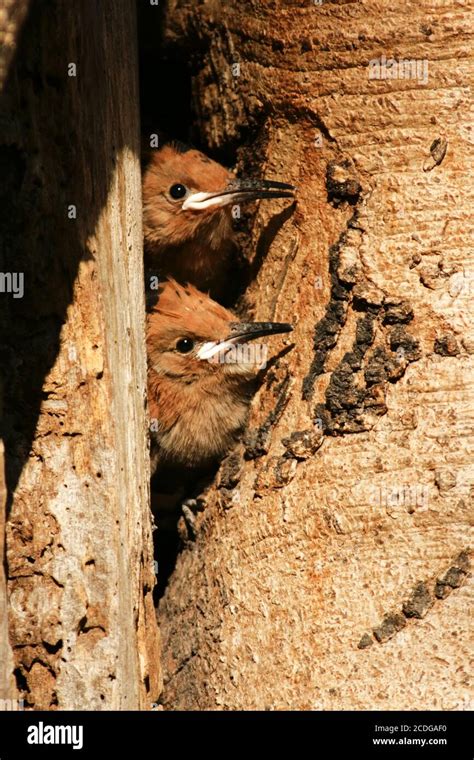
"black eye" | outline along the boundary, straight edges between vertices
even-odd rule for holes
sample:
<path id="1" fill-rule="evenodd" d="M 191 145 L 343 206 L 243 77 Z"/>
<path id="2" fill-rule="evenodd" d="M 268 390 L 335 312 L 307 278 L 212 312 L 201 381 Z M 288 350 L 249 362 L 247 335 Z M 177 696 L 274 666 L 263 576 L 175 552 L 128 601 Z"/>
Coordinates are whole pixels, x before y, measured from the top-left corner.
<path id="1" fill-rule="evenodd" d="M 187 193 L 187 187 L 182 184 L 174 184 L 169 190 L 170 197 L 177 200 L 184 198 Z"/>
<path id="2" fill-rule="evenodd" d="M 189 338 L 182 338 L 177 341 L 176 346 L 177 351 L 184 354 L 191 352 L 194 347 L 194 341 Z"/>

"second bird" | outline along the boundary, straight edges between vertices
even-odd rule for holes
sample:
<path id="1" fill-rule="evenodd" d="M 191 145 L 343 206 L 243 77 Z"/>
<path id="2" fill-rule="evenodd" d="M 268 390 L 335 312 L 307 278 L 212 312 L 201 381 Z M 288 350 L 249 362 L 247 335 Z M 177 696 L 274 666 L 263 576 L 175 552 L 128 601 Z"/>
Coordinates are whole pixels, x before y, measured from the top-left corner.
<path id="1" fill-rule="evenodd" d="M 205 468 L 219 461 L 230 450 L 245 427 L 250 403 L 256 388 L 255 382 L 260 370 L 265 366 L 265 346 L 253 343 L 257 338 L 274 334 L 290 332 L 293 328 L 287 323 L 263 322 L 238 323 L 233 314 L 192 286 L 183 287 L 173 280 L 161 286 L 157 304 L 148 317 L 147 336 L 148 372 L 148 396 L 150 416 L 152 423 L 152 471 L 158 466 L 191 469 Z"/>
<path id="2" fill-rule="evenodd" d="M 169 143 L 154 153 L 143 179 L 143 205 L 146 266 L 163 276 L 171 276 L 182 282 L 191 282 L 201 290 L 210 290 L 213 295 L 219 294 L 223 288 L 228 260 L 232 245 L 232 207 L 241 203 L 268 198 L 292 198 L 296 188 L 289 184 L 270 180 L 236 178 L 234 174 L 199 151 L 176 143 Z"/>

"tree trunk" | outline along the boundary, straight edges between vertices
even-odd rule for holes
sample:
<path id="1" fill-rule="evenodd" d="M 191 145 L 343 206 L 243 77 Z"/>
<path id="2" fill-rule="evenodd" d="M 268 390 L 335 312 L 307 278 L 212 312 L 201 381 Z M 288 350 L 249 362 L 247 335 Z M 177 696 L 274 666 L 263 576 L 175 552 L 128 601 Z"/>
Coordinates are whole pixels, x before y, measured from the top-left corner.
<path id="1" fill-rule="evenodd" d="M 243 451 L 227 460 L 200 516 L 196 541 L 182 551 L 159 609 L 165 668 L 164 706 L 174 709 L 448 709 L 472 706 L 467 688 L 469 569 L 469 527 L 472 516 L 472 405 L 473 359 L 472 266 L 468 260 L 472 199 L 464 192 L 466 167 L 472 163 L 468 85 L 472 65 L 472 16 L 461 2 L 387 4 L 377 0 L 354 3 L 197 2 L 171 0 L 166 14 L 165 43 L 197 56 L 193 77 L 198 129 L 210 149 L 237 150 L 240 170 L 295 183 L 299 188 L 296 209 L 284 213 L 279 202 L 262 204 L 254 215 L 245 246 L 252 276 L 243 306 L 258 319 L 294 322 L 294 349 L 280 358 L 257 397 Z"/>
<path id="2" fill-rule="evenodd" d="M 3 358 L 6 464 L 9 505 L 7 540 L 10 633 L 19 693 L 35 709 L 148 709 L 159 692 L 157 631 L 152 599 L 154 581 L 149 502 L 149 462 L 146 442 L 144 320 L 136 32 L 133 0 L 33 2 L 19 35 L 4 90 L 1 150 L 3 174 L 2 225 L 6 230 L 1 262 L 2 272 L 24 273 L 24 298 L 1 293 L 5 333 Z"/>

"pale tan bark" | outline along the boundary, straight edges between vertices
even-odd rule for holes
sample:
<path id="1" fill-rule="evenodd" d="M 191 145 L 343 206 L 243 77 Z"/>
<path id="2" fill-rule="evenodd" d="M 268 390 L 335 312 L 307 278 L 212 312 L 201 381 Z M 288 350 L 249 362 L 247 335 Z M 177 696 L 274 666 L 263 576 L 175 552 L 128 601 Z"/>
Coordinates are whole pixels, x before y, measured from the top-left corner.
<path id="1" fill-rule="evenodd" d="M 455 1 L 386 3 L 376 0 L 353 3 L 215 2 L 203 4 L 173 1 L 167 12 L 167 42 L 188 51 L 198 38 L 200 57 L 194 79 L 199 129 L 211 148 L 239 144 L 240 169 L 294 182 L 299 188 L 297 208 L 283 226 L 271 221 L 281 206 L 260 205 L 245 250 L 262 261 L 245 299 L 257 318 L 295 322 L 294 350 L 283 357 L 254 404 L 246 460 L 228 463 L 199 520 L 197 540 L 182 552 L 160 608 L 165 670 L 164 705 L 170 709 L 464 709 L 473 705 L 468 683 L 470 578 L 469 569 L 473 496 L 473 359 L 472 182 L 466 175 L 472 163 L 470 82 L 472 77 L 472 13 Z M 400 59 L 428 59 L 429 79 L 368 80 L 368 62 L 383 55 Z M 277 404 L 280 415 L 274 423 L 261 428 Z M 304 440 L 283 441 L 299 431 L 311 431 Z M 326 433 L 319 449 L 318 418 Z M 233 76 L 232 63 L 240 62 L 240 76 Z"/>
<path id="2" fill-rule="evenodd" d="M 146 439 L 144 321 L 136 33 L 133 0 L 37 3 L 24 23 L 5 89 L 9 133 L 4 138 L 9 190 L 15 197 L 6 233 L 11 247 L 8 268 L 25 273 L 25 299 L 7 303 L 10 363 L 2 367 L 9 382 L 5 387 L 7 474 L 12 501 L 7 533 L 10 633 L 19 693 L 36 709 L 149 709 L 159 692 L 158 636 L 152 600 L 154 580 L 149 503 L 149 462 Z M 68 76 L 70 63 L 77 64 L 76 76 Z M 76 208 L 76 219 L 68 216 L 72 203 Z"/>
<path id="3" fill-rule="evenodd" d="M 21 28 L 27 13 L 29 6 L 29 0 L 2 0 L 0 7 L 0 81 L 2 88 L 8 73 L 9 66 L 16 49 Z"/>

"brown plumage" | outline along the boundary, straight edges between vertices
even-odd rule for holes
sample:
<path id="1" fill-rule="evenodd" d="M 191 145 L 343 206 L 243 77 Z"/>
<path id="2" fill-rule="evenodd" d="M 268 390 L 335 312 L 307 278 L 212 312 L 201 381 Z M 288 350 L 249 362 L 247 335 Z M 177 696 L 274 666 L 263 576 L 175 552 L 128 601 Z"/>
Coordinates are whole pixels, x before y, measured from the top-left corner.
<path id="1" fill-rule="evenodd" d="M 250 402 L 255 390 L 255 380 L 261 368 L 261 353 L 250 351 L 248 341 L 267 335 L 291 331 L 291 325 L 278 323 L 238 323 L 232 313 L 190 285 L 184 287 L 172 280 L 160 286 L 157 305 L 148 316 L 147 335 L 148 375 L 148 398 L 152 437 L 152 470 L 159 463 L 168 467 L 202 468 L 219 461 L 234 444 L 245 425 Z"/>
<path id="2" fill-rule="evenodd" d="M 182 282 L 190 281 L 202 290 L 211 290 L 213 294 L 222 289 L 232 242 L 232 206 L 260 198 L 293 197 L 295 188 L 289 184 L 265 180 L 237 179 L 233 173 L 195 149 L 188 149 L 176 143 L 169 143 L 154 153 L 143 177 L 143 210 L 146 266 L 162 276 L 171 276 Z"/>

